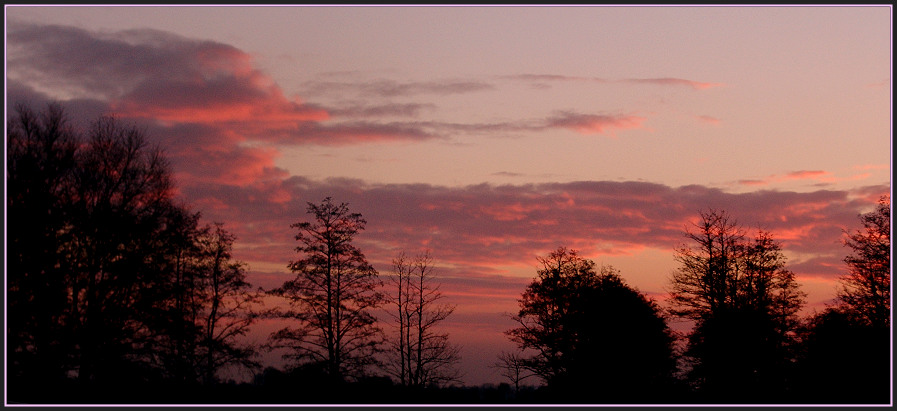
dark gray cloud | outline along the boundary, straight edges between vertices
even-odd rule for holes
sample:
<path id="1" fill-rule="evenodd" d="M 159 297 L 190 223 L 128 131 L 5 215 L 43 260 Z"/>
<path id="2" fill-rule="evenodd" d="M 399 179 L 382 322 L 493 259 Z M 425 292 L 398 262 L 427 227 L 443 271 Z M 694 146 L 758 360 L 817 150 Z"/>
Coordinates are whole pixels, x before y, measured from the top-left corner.
<path id="1" fill-rule="evenodd" d="M 188 81 L 195 76 L 208 75 L 208 65 L 225 64 L 227 60 L 241 53 L 231 46 L 214 42 L 192 40 L 156 30 L 135 30 L 112 33 L 97 33 L 74 27 L 20 23 L 10 23 L 7 33 L 7 43 L 9 47 L 8 69 L 10 74 L 33 80 L 66 82 L 65 86 L 85 93 L 101 95 L 108 98 L 120 97 L 136 87 L 162 79 Z"/>
<path id="2" fill-rule="evenodd" d="M 419 103 L 363 105 L 363 104 L 351 103 L 347 104 L 326 109 L 335 117 L 340 118 L 344 117 L 351 118 L 371 118 L 394 117 L 418 117 L 422 111 L 435 109 L 436 105 Z"/>
<path id="3" fill-rule="evenodd" d="M 495 89 L 494 85 L 485 82 L 466 80 L 448 80 L 417 82 L 402 82 L 391 80 L 351 81 L 342 82 L 336 81 L 311 81 L 303 84 L 303 90 L 306 95 L 323 96 L 335 94 L 351 93 L 369 97 L 400 97 L 420 95 L 436 95 L 441 96 L 457 94 L 463 94 Z"/>
<path id="4" fill-rule="evenodd" d="M 685 79 L 668 77 L 660 78 L 634 78 L 615 80 L 597 77 L 591 77 L 573 76 L 553 74 L 518 74 L 514 75 L 503 76 L 502 78 L 518 81 L 524 81 L 532 83 L 534 86 L 545 87 L 549 87 L 550 83 L 561 82 L 581 82 L 604 83 L 618 83 L 641 84 L 664 86 L 684 86 L 700 90 L 724 85 L 720 83 L 702 82 Z"/>

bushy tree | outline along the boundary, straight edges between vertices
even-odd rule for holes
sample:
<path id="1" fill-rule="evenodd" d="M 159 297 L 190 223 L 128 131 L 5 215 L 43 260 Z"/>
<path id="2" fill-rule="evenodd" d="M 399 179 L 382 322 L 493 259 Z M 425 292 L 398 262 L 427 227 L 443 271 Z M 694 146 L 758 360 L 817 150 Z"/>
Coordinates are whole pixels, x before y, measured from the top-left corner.
<path id="1" fill-rule="evenodd" d="M 860 216 L 864 229 L 847 233 L 844 243 L 853 252 L 844 259 L 849 271 L 841 280 L 838 297 L 834 304 L 808 318 L 802 333 L 802 354 L 799 361 L 800 380 L 796 391 L 804 403 L 883 404 L 888 402 L 891 385 L 890 366 L 893 362 L 890 343 L 892 337 L 890 325 L 890 196 L 882 196 L 872 212 Z"/>
<path id="2" fill-rule="evenodd" d="M 892 335 L 890 328 L 872 327 L 855 315 L 835 306 L 809 316 L 800 334 L 802 340 L 794 391 L 794 402 L 806 404 L 889 404 L 892 389 L 892 359 L 890 349 Z"/>
<path id="3" fill-rule="evenodd" d="M 858 317 L 862 321 L 873 327 L 890 327 L 890 274 L 891 270 L 890 261 L 891 246 L 890 239 L 890 196 L 883 196 L 878 202 L 874 211 L 860 216 L 864 229 L 849 233 L 844 243 L 853 252 L 844 259 L 849 269 L 849 274 L 841 278 L 842 287 L 838 293 L 838 300 L 847 312 Z"/>
<path id="4" fill-rule="evenodd" d="M 160 149 L 149 145 L 142 130 L 105 116 L 95 121 L 85 137 L 68 124 L 63 108 L 52 103 L 40 115 L 21 105 L 8 126 L 7 180 L 10 192 L 7 202 L 10 225 L 10 333 L 14 374 L 34 372 L 38 376 L 76 376 L 83 381 L 123 381 L 123 375 L 145 377 L 154 371 L 158 333 L 150 325 L 149 315 L 165 304 L 167 255 L 157 245 L 168 235 L 178 208 L 173 202 L 171 174 Z"/>
<path id="5" fill-rule="evenodd" d="M 320 204 L 308 203 L 307 212 L 313 216 L 313 222 L 299 222 L 291 225 L 299 231 L 295 237 L 299 244 L 295 249 L 302 257 L 289 263 L 288 267 L 297 276 L 269 293 L 287 299 L 290 309 L 279 313 L 279 317 L 295 321 L 295 326 L 286 327 L 272 334 L 271 347 L 288 349 L 286 357 L 300 364 L 317 364 L 331 378 L 336 381 L 363 376 L 369 366 L 376 364 L 375 354 L 380 350 L 383 335 L 371 311 L 381 304 L 383 297 L 378 290 L 382 285 L 377 272 L 367 261 L 363 253 L 353 243 L 354 236 L 364 229 L 366 222 L 360 213 L 351 213 L 345 203 L 336 204 L 328 196 Z"/>
<path id="6" fill-rule="evenodd" d="M 437 386 L 453 382 L 459 382 L 459 372 L 455 367 L 460 358 L 460 348 L 449 341 L 448 334 L 440 332 L 436 327 L 454 312 L 454 306 L 440 303 L 443 296 L 435 279 L 433 260 L 429 250 L 417 256 L 409 258 L 403 251 L 394 258 L 392 274 L 388 278 L 388 282 L 392 287 L 392 291 L 387 293 L 386 301 L 390 308 L 388 312 L 396 329 L 394 334 L 387 340 L 389 347 L 386 368 L 390 375 L 398 379 L 400 385 L 412 387 L 422 387 Z"/>
<path id="7" fill-rule="evenodd" d="M 786 261 L 780 245 L 768 232 L 759 230 L 753 239 L 747 239 L 744 230 L 724 211 L 709 210 L 701 213 L 701 219 L 696 225 L 697 231 L 686 230 L 686 237 L 694 243 L 677 248 L 675 257 L 680 265 L 671 278 L 671 313 L 695 321 L 695 328 L 689 336 L 687 354 L 691 361 L 690 376 L 707 397 L 732 401 L 763 401 L 765 397 L 758 396 L 757 391 L 772 397 L 781 394 L 786 387 L 785 379 L 793 354 L 795 331 L 800 320 L 797 316 L 806 295 L 799 289 L 793 273 L 785 268 Z"/>
<path id="8" fill-rule="evenodd" d="M 628 286 L 613 267 L 604 267 L 598 272 L 593 261 L 580 257 L 576 251 L 562 247 L 539 259 L 542 267 L 519 301 L 520 309 L 514 319 L 520 326 L 506 332 L 526 356 L 522 363 L 528 370 L 542 378 L 556 395 L 555 400 L 570 402 L 633 402 L 657 400 L 657 397 L 641 395 L 646 389 L 658 395 L 668 382 L 674 367 L 671 334 L 659 307 L 636 290 Z"/>
<path id="9" fill-rule="evenodd" d="M 7 234 L 6 253 L 7 319 L 6 328 L 9 375 L 13 379 L 31 376 L 49 381 L 64 378 L 73 367 L 74 337 L 72 327 L 75 315 L 69 295 L 73 278 L 69 270 L 69 264 L 61 254 L 70 228 L 73 213 L 70 194 L 74 189 L 74 178 L 77 167 L 76 158 L 80 136 L 71 126 L 62 106 L 50 103 L 45 111 L 36 113 L 25 105 L 18 105 L 7 126 L 6 189 Z"/>
<path id="10" fill-rule="evenodd" d="M 214 346 L 215 363 L 221 364 L 222 342 L 231 340 L 221 334 L 200 338 L 204 330 L 246 329 L 224 319 L 244 309 L 224 300 L 243 297 L 245 280 L 228 258 L 233 239 L 221 230 L 219 240 L 212 241 L 211 232 L 197 229 L 200 216 L 175 200 L 171 172 L 161 149 L 150 144 L 143 130 L 106 115 L 97 119 L 85 132 L 70 126 L 62 106 L 50 103 L 44 111 L 37 113 L 20 104 L 7 127 L 8 240 L 8 356 L 13 395 L 41 394 L 35 390 L 62 386 L 70 379 L 118 393 L 121 389 L 166 380 L 191 381 L 183 360 L 189 351 Z M 218 285 L 207 274 L 202 274 L 199 266 L 218 258 Z M 215 257 L 203 250 L 215 249 L 222 252 Z M 217 300 L 218 310 L 206 310 Z M 206 319 L 201 325 L 197 315 Z M 216 271 L 210 266 L 204 272 Z"/>
<path id="11" fill-rule="evenodd" d="M 165 303 L 167 279 L 163 267 L 166 257 L 156 245 L 168 232 L 165 228 L 176 208 L 173 202 L 171 173 L 160 149 L 149 145 L 143 131 L 134 126 L 123 125 L 111 117 L 100 117 L 89 131 L 87 145 L 78 158 L 79 167 L 75 174 L 76 189 L 71 195 L 76 216 L 69 232 L 71 241 L 65 251 L 76 264 L 72 296 L 79 327 L 79 378 L 87 380 L 98 378 L 120 380 L 123 373 L 141 375 L 154 365 L 150 359 L 158 336 L 142 317 Z M 135 365 L 144 372 L 133 370 Z"/>

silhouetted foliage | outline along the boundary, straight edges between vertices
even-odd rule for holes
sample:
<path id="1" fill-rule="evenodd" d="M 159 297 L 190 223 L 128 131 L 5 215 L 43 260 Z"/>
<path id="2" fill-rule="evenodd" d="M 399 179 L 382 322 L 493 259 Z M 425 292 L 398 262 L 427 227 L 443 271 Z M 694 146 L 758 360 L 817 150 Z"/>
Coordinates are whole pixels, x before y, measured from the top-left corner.
<path id="1" fill-rule="evenodd" d="M 235 362 L 233 336 L 245 334 L 248 324 L 230 320 L 246 307 L 225 301 L 244 298 L 247 287 L 242 270 L 228 261 L 232 238 L 223 231 L 197 230 L 199 215 L 174 202 L 171 172 L 160 148 L 150 146 L 142 130 L 109 117 L 99 117 L 84 134 L 70 126 L 61 105 L 51 104 L 39 115 L 23 104 L 9 120 L 7 131 L 8 237 L 8 350 L 11 399 L 47 401 L 39 389 L 76 389 L 85 392 L 116 391 L 131 385 L 195 382 L 211 368 Z M 190 378 L 182 360 L 188 350 L 203 351 L 203 371 Z M 218 272 L 209 264 L 206 271 L 199 270 L 201 265 L 217 260 Z M 216 257 L 207 252 L 215 248 L 220 252 Z"/>
<path id="2" fill-rule="evenodd" d="M 675 258 L 681 265 L 672 277 L 671 296 L 672 312 L 676 315 L 694 320 L 695 328 L 688 338 L 687 356 L 691 361 L 690 377 L 707 401 L 763 402 L 781 396 L 784 392 L 793 357 L 795 331 L 799 321 L 797 314 L 802 305 L 805 294 L 799 290 L 793 273 L 785 269 L 785 259 L 780 246 L 769 233 L 760 230 L 752 240 L 746 239 L 743 231 L 727 213 L 712 210 L 702 213 L 696 232 L 687 231 L 686 237 L 696 245 L 684 245 L 677 250 Z"/>
<path id="3" fill-rule="evenodd" d="M 72 128 L 61 106 L 52 103 L 42 113 L 36 113 L 26 106 L 19 105 L 14 116 L 7 123 L 6 187 L 7 237 L 6 249 L 7 321 L 6 328 L 9 375 L 12 379 L 42 378 L 46 381 L 63 379 L 74 366 L 73 310 L 69 295 L 72 285 L 69 263 L 60 252 L 65 243 L 73 213 L 70 193 L 73 192 L 79 136 Z"/>
<path id="4" fill-rule="evenodd" d="M 672 336 L 658 306 L 636 290 L 628 286 L 612 267 L 602 267 L 600 273 L 596 272 L 594 262 L 580 257 L 576 252 L 563 247 L 538 260 L 542 265 L 537 277 L 527 288 L 520 300 L 520 312 L 513 318 L 520 326 L 506 332 L 523 352 L 536 352 L 522 363 L 546 382 L 556 401 L 593 403 L 644 402 L 658 401 L 667 388 L 675 365 L 672 348 Z"/>
<path id="5" fill-rule="evenodd" d="M 297 276 L 269 293 L 287 299 L 290 309 L 276 314 L 281 318 L 293 320 L 297 323 L 295 327 L 286 327 L 272 334 L 270 347 L 288 349 L 285 357 L 301 364 L 310 362 L 321 364 L 330 378 L 337 382 L 365 375 L 367 367 L 376 364 L 375 355 L 380 349 L 382 335 L 371 310 L 379 306 L 384 298 L 377 290 L 382 285 L 377 272 L 367 261 L 361 250 L 351 244 L 355 235 L 364 229 L 366 222 L 359 213 L 350 213 L 346 203 L 336 204 L 328 197 L 319 204 L 308 203 L 308 213 L 313 215 L 314 221 L 294 223 L 291 227 L 299 229 L 295 239 L 301 244 L 295 250 L 303 257 L 287 265 Z"/>
<path id="6" fill-rule="evenodd" d="M 10 308 L 14 322 L 10 323 L 16 372 L 35 371 L 43 375 L 76 375 L 83 381 L 122 379 L 122 375 L 147 377 L 153 373 L 154 359 L 152 353 L 159 337 L 149 326 L 150 316 L 165 303 L 165 256 L 156 245 L 169 233 L 166 229 L 177 208 L 172 203 L 170 172 L 160 150 L 149 146 L 139 128 L 120 125 L 113 117 L 102 117 L 93 124 L 85 141 L 67 125 L 63 111 L 59 106 L 50 105 L 44 114 L 36 115 L 22 105 L 8 128 L 9 145 L 7 179 L 11 190 L 7 205 L 13 223 L 11 227 Z"/>
<path id="7" fill-rule="evenodd" d="M 794 394 L 794 402 L 810 404 L 889 404 L 892 385 L 891 368 L 893 364 L 890 353 L 891 329 L 881 327 L 872 327 L 861 318 L 832 307 L 808 318 L 806 326 L 801 334 L 803 341 L 798 364 L 799 371 Z"/>
<path id="8" fill-rule="evenodd" d="M 406 256 L 403 251 L 393 259 L 393 272 L 388 278 L 388 283 L 394 287 L 392 292 L 387 293 L 385 299 L 390 308 L 388 312 L 397 330 L 388 340 L 387 361 L 384 366 L 388 373 L 397 379 L 400 385 L 412 387 L 436 386 L 459 381 L 459 373 L 455 366 L 460 360 L 460 348 L 449 341 L 448 334 L 441 333 L 435 328 L 453 312 L 455 307 L 451 305 L 441 304 L 442 294 L 439 290 L 439 284 L 434 284 L 435 278 L 433 259 L 429 250 L 413 258 Z"/>
<path id="9" fill-rule="evenodd" d="M 891 385 L 890 367 L 893 363 L 890 347 L 892 335 L 890 327 L 890 196 L 883 196 L 878 202 L 874 211 L 860 216 L 864 229 L 849 233 L 845 243 L 853 252 L 844 259 L 850 273 L 842 278 L 835 305 L 809 318 L 802 334 L 803 341 L 802 354 L 799 362 L 800 374 L 797 394 L 802 401 L 807 403 L 874 404 L 888 404 Z"/>
<path id="10" fill-rule="evenodd" d="M 845 312 L 858 317 L 857 321 L 862 321 L 871 327 L 890 327 L 890 273 L 891 269 L 890 262 L 891 245 L 890 240 L 890 196 L 884 196 L 879 201 L 874 211 L 860 216 L 864 228 L 848 234 L 848 238 L 844 242 L 853 252 L 844 259 L 849 268 L 849 274 L 841 278 L 842 286 L 838 293 L 838 299 Z"/>

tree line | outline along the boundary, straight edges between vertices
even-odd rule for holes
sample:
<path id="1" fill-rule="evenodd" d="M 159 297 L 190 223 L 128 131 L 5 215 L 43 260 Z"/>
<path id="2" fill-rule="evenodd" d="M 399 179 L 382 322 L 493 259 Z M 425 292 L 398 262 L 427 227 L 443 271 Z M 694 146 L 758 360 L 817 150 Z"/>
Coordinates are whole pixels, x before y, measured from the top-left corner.
<path id="1" fill-rule="evenodd" d="M 781 244 L 767 231 L 748 232 L 723 210 L 702 211 L 698 223 L 684 231 L 686 242 L 675 250 L 676 270 L 669 279 L 669 303 L 664 307 L 627 283 L 617 268 L 598 264 L 563 246 L 538 259 L 540 268 L 519 299 L 519 311 L 512 316 L 516 326 L 505 333 L 519 350 L 501 353 L 493 364 L 507 380 L 495 390 L 460 387 L 460 349 L 439 326 L 456 308 L 444 302 L 431 249 L 412 256 L 401 250 L 393 259 L 390 273 L 382 277 L 352 240 L 367 225 L 363 216 L 329 197 L 307 206 L 308 219 L 294 223 L 296 259 L 286 264 L 293 277 L 268 291 L 247 283 L 247 265 L 231 256 L 236 238 L 219 222 L 201 224 L 202 215 L 177 200 L 171 171 L 162 149 L 149 144 L 143 130 L 104 115 L 85 131 L 74 129 L 61 105 L 51 104 L 39 112 L 19 104 L 7 127 L 7 388 L 10 401 L 34 403 L 191 403 L 343 403 L 514 402 L 608 404 L 617 403 L 888 403 L 890 386 L 890 197 L 883 197 L 873 212 L 860 216 L 863 229 L 845 233 L 847 275 L 841 279 L 836 302 L 817 314 L 798 316 L 806 299 L 787 264 Z M 246 339 L 256 322 L 271 319 L 285 324 L 260 345 Z M 259 355 L 268 349 L 283 353 L 286 368 L 263 367 Z M 672 331 L 670 323 L 678 318 L 694 324 L 685 334 Z M 228 379 L 231 372 L 246 372 L 253 381 L 240 384 Z"/>
<path id="2" fill-rule="evenodd" d="M 844 259 L 849 273 L 841 278 L 836 302 L 802 319 L 798 314 L 806 299 L 787 264 L 781 245 L 768 231 L 758 230 L 751 236 L 725 211 L 711 210 L 700 212 L 700 219 L 685 235 L 687 241 L 674 251 L 678 267 L 670 277 L 668 307 L 664 308 L 626 284 L 614 267 L 596 267 L 595 263 L 563 247 L 538 260 L 543 267 L 521 297 L 519 313 L 513 317 L 519 326 L 507 331 L 508 337 L 518 345 L 519 352 L 502 353 L 495 364 L 516 388 L 527 379 L 537 379 L 547 387 L 543 394 L 555 402 L 590 403 L 671 403 L 764 404 L 889 403 L 891 382 L 890 329 L 890 198 L 882 196 L 873 212 L 860 216 L 864 228 L 850 233 L 844 243 L 852 252 Z M 682 336 L 671 330 L 668 323 L 678 319 L 690 321 L 694 326 Z"/>

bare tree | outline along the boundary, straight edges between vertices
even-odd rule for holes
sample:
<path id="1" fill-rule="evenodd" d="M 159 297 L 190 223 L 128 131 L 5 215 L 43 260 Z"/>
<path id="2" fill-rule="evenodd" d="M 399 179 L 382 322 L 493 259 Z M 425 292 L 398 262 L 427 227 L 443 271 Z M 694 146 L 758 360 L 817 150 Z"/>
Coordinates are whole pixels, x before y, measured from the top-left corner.
<path id="1" fill-rule="evenodd" d="M 258 308 L 262 306 L 261 292 L 253 289 L 247 281 L 245 264 L 232 258 L 232 250 L 235 237 L 219 223 L 198 227 L 199 213 L 187 214 L 179 226 L 180 236 L 169 236 L 173 273 L 167 312 L 156 316 L 162 320 L 157 326 L 167 337 L 160 345 L 161 351 L 166 352 L 162 360 L 168 377 L 183 383 L 199 383 L 212 384 L 217 382 L 223 369 L 232 367 L 250 372 L 261 365 L 255 360 L 258 346 L 243 341 L 259 315 Z"/>
<path id="2" fill-rule="evenodd" d="M 523 380 L 537 375 L 530 371 L 526 365 L 526 359 L 517 353 L 501 352 L 496 362 L 492 364 L 492 368 L 496 368 L 502 376 L 508 379 L 514 386 L 515 392 L 519 392 L 520 384 Z"/>
<path id="3" fill-rule="evenodd" d="M 381 332 L 371 311 L 380 305 L 383 297 L 377 290 L 382 284 L 375 269 L 369 264 L 361 251 L 352 242 L 356 234 L 364 229 L 366 222 L 359 213 L 350 213 L 346 203 L 334 204 L 329 196 L 319 204 L 309 203 L 307 211 L 314 216 L 314 222 L 300 222 L 290 226 L 299 230 L 295 238 L 300 244 L 295 250 L 303 256 L 287 265 L 297 276 L 269 293 L 287 299 L 290 309 L 277 315 L 297 321 L 297 327 L 286 327 L 271 335 L 272 348 L 286 348 L 290 352 L 284 356 L 300 362 L 321 364 L 330 377 L 338 381 L 363 375 L 367 367 L 376 364 L 375 355 L 382 342 Z"/>
<path id="4" fill-rule="evenodd" d="M 408 257 L 403 251 L 393 259 L 393 275 L 389 276 L 388 281 L 393 288 L 395 294 L 388 294 L 386 300 L 390 307 L 389 314 L 393 319 L 397 330 L 389 341 L 390 351 L 389 360 L 386 364 L 386 370 L 404 386 L 419 387 L 430 386 L 459 381 L 459 373 L 455 367 L 460 358 L 460 348 L 449 342 L 448 334 L 436 331 L 436 326 L 454 312 L 454 306 L 439 303 L 443 296 L 435 282 L 433 259 L 429 250 L 413 258 Z"/>
<path id="5" fill-rule="evenodd" d="M 844 259 L 849 269 L 849 274 L 841 278 L 841 288 L 838 294 L 839 302 L 852 314 L 871 326 L 888 328 L 890 323 L 890 196 L 884 196 L 879 199 L 875 211 L 859 216 L 864 228 L 848 234 L 848 238 L 843 243 L 853 251 Z"/>
<path id="6" fill-rule="evenodd" d="M 252 358 L 256 356 L 256 347 L 240 342 L 240 339 L 246 336 L 258 314 L 252 309 L 261 303 L 261 297 L 246 280 L 244 263 L 233 260 L 231 254 L 235 237 L 223 228 L 223 224 L 217 223 L 212 227 L 207 227 L 200 239 L 203 258 L 201 267 L 204 275 L 200 277 L 203 306 L 196 314 L 203 332 L 201 340 L 204 356 L 201 368 L 204 374 L 203 379 L 207 384 L 217 381 L 219 371 L 228 366 L 234 365 L 251 369 L 256 369 L 261 365 Z"/>

